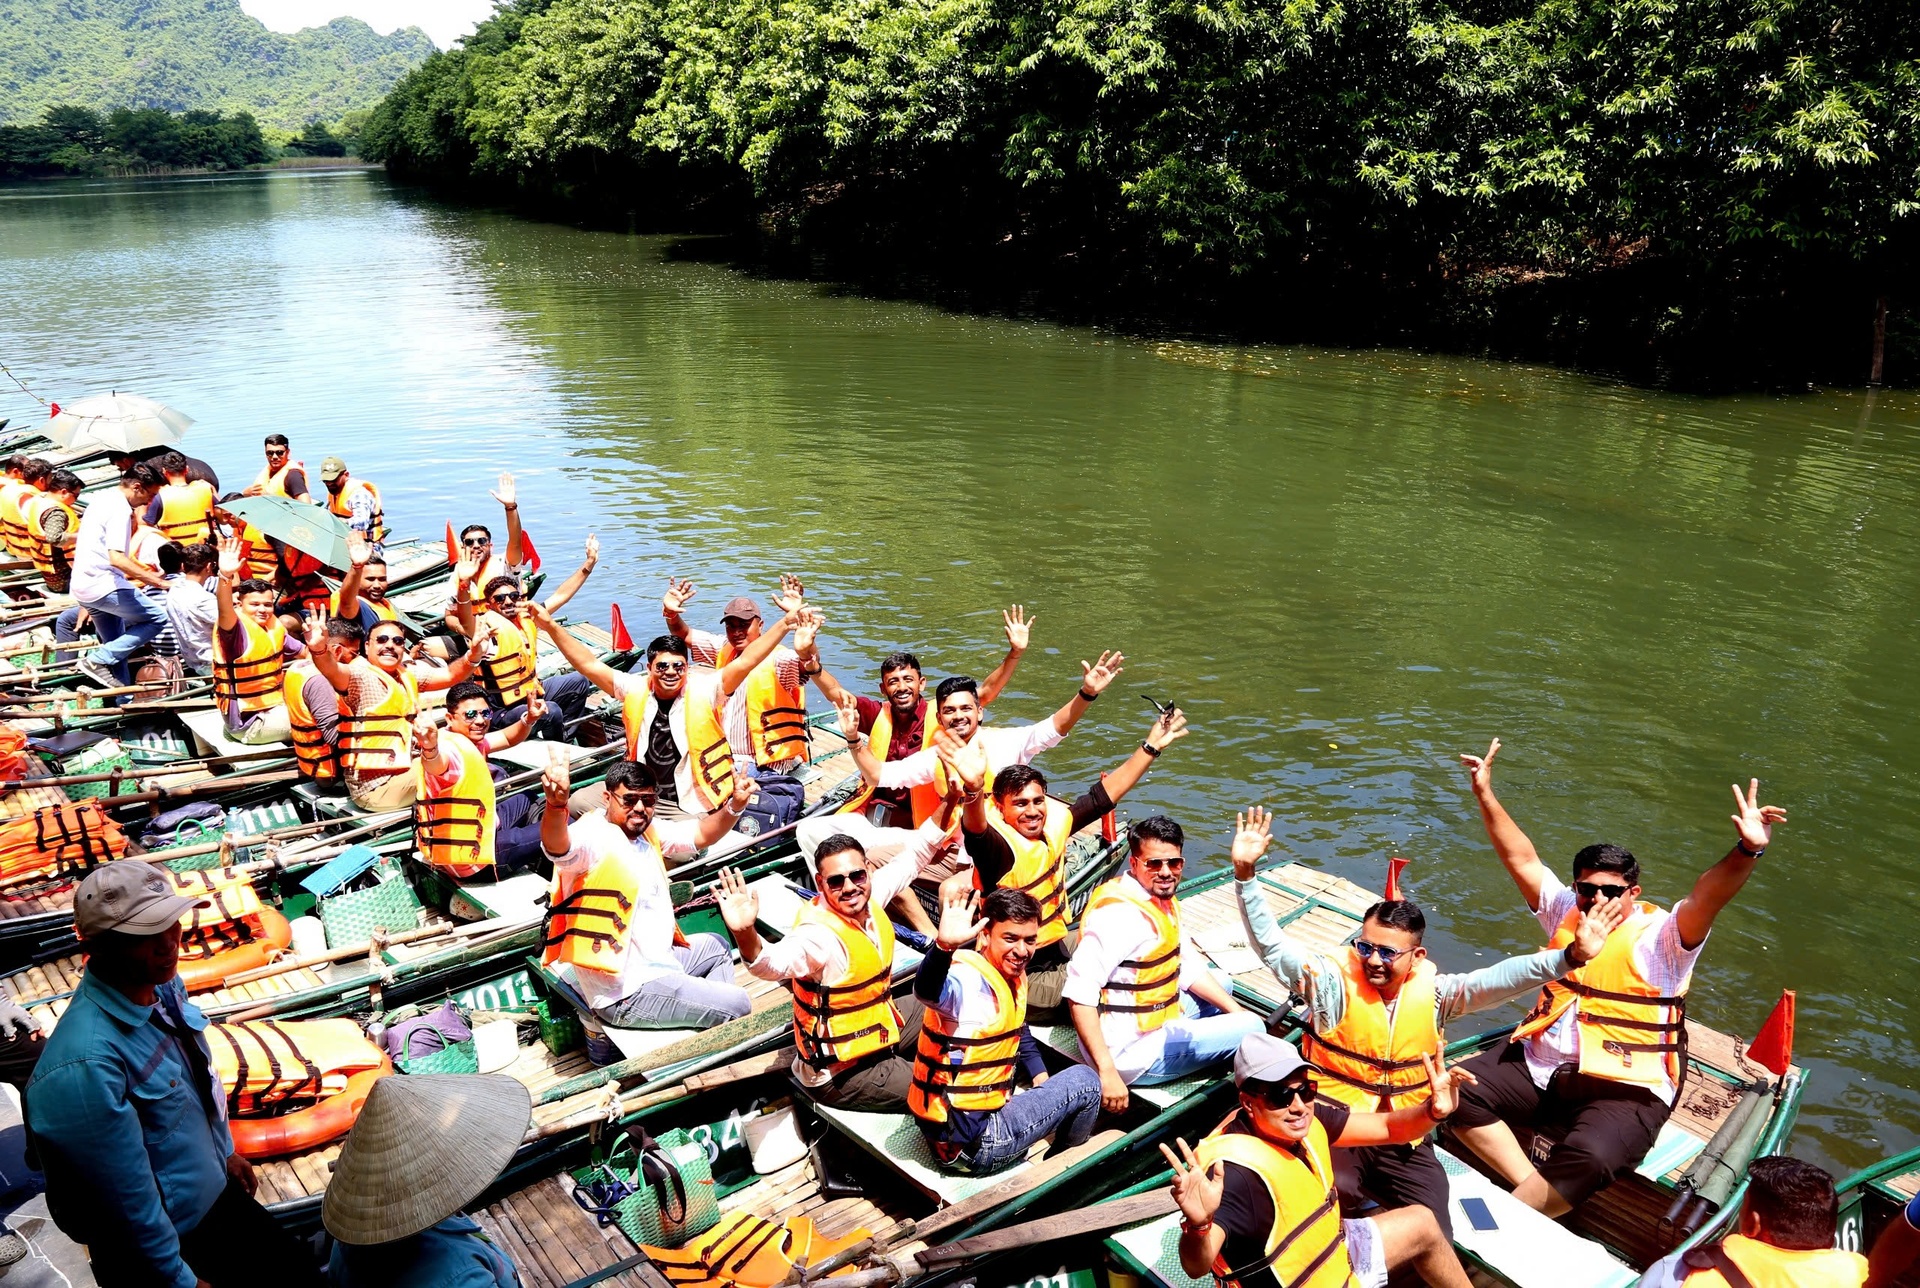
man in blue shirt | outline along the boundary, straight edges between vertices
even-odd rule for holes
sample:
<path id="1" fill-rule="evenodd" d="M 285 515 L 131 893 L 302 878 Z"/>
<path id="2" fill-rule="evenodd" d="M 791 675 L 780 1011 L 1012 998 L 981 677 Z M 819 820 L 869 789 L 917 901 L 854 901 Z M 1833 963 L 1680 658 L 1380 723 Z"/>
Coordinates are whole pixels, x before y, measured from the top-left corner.
<path id="1" fill-rule="evenodd" d="M 383 1079 L 375 1085 L 342 1148 L 322 1205 L 323 1224 L 336 1240 L 328 1270 L 336 1288 L 521 1288 L 515 1264 L 461 1209 L 484 1191 L 510 1162 L 531 1121 L 531 1094 L 525 1085 L 506 1075 L 418 1075 Z"/>
<path id="2" fill-rule="evenodd" d="M 88 959 L 85 976 L 42 1053 L 24 1098 L 27 1127 L 45 1169 L 49 1210 L 62 1232 L 88 1247 L 95 1279 L 104 1288 L 163 1285 L 167 1288 L 235 1288 L 258 1281 L 265 1266 L 290 1288 L 319 1288 L 320 1276 L 301 1246 L 255 1201 L 253 1168 L 232 1149 L 223 1090 L 213 1069 L 203 1013 L 188 1001 L 178 973 L 181 916 L 209 903 L 179 894 L 159 867 L 123 859 L 93 871 L 80 885 L 74 899 L 75 923 Z"/>

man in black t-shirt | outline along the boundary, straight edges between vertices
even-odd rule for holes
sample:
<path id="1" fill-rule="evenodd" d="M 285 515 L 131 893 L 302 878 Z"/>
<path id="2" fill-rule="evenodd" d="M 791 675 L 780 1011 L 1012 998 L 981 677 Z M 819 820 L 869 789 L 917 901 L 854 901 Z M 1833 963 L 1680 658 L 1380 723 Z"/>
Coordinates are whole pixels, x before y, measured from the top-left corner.
<path id="1" fill-rule="evenodd" d="M 1179 1153 L 1160 1145 L 1174 1170 L 1173 1193 L 1182 1215 L 1179 1249 L 1183 1270 L 1195 1279 L 1211 1275 L 1231 1288 L 1384 1288 L 1390 1272 L 1410 1265 L 1432 1288 L 1469 1288 L 1470 1282 L 1431 1211 L 1421 1206 L 1388 1210 L 1360 1220 L 1341 1220 L 1330 1148 L 1408 1143 L 1451 1114 L 1458 1102 L 1458 1087 L 1472 1076 L 1445 1068 L 1443 1060 L 1425 1057 L 1432 1099 L 1388 1113 L 1353 1112 L 1335 1102 L 1318 1100 L 1314 1072 L 1291 1043 L 1260 1032 L 1246 1038 L 1236 1056 L 1233 1073 L 1240 1110 L 1194 1150 L 1180 1139 Z"/>

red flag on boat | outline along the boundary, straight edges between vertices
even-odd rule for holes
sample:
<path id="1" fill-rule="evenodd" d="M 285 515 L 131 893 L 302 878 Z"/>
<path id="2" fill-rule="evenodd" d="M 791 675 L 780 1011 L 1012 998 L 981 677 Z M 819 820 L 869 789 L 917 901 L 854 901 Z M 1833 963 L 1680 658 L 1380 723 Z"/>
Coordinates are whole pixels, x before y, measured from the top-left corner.
<path id="1" fill-rule="evenodd" d="M 1410 861 L 1405 858 L 1396 856 L 1390 858 L 1383 897 L 1385 900 L 1396 901 L 1403 898 L 1399 885 L 1400 874 L 1408 865 Z"/>
<path id="2" fill-rule="evenodd" d="M 1784 1075 L 1790 1066 L 1794 1032 L 1795 994 L 1793 990 L 1785 990 L 1747 1050 L 1747 1059 L 1778 1075 Z"/>
<path id="3" fill-rule="evenodd" d="M 523 528 L 521 534 L 521 541 L 522 561 L 531 571 L 538 572 L 541 566 L 541 560 L 528 533 Z"/>
<path id="4" fill-rule="evenodd" d="M 50 404 L 50 418 L 57 417 L 60 413 L 60 405 L 56 402 Z"/>
<path id="5" fill-rule="evenodd" d="M 619 605 L 614 603 L 611 609 L 610 635 L 613 649 L 620 651 L 631 651 L 634 646 L 633 641 L 624 622 Z"/>
<path id="6" fill-rule="evenodd" d="M 452 523 L 447 521 L 445 535 L 447 560 L 450 566 L 456 566 L 460 561 L 460 549 Z"/>

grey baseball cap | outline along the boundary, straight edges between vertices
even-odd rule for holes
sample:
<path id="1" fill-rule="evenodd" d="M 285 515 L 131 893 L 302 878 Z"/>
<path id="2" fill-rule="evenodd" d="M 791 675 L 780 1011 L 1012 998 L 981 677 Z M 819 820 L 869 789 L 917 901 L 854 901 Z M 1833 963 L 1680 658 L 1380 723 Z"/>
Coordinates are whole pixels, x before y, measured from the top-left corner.
<path id="1" fill-rule="evenodd" d="M 761 613 L 755 601 L 750 596 L 736 596 L 726 604 L 722 613 L 722 620 L 735 619 L 746 621 L 761 617 Z"/>
<path id="2" fill-rule="evenodd" d="M 210 900 L 180 894 L 162 869 L 139 860 L 123 859 L 106 864 L 89 874 L 78 887 L 73 902 L 77 934 L 84 940 L 107 930 L 133 935 L 159 934 L 177 923 L 191 909 L 212 907 Z"/>
<path id="3" fill-rule="evenodd" d="M 1235 1056 L 1233 1067 L 1233 1080 L 1236 1087 L 1242 1086 L 1249 1080 L 1278 1083 L 1309 1067 L 1294 1044 L 1264 1032 L 1257 1032 L 1244 1039 Z"/>

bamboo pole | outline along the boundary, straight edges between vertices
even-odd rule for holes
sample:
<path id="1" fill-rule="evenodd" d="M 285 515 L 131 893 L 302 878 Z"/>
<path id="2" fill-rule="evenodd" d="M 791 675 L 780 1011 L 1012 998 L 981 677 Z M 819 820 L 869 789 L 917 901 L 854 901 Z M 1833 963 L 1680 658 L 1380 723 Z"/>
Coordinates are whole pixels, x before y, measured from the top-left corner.
<path id="1" fill-rule="evenodd" d="M 22 779 L 5 783 L 7 789 L 42 787 L 61 787 L 131 779 L 140 779 L 192 772 L 217 765 L 226 765 L 275 757 L 287 759 L 292 757 L 291 748 L 282 745 L 254 752 L 183 760 L 169 765 L 81 774 Z"/>

